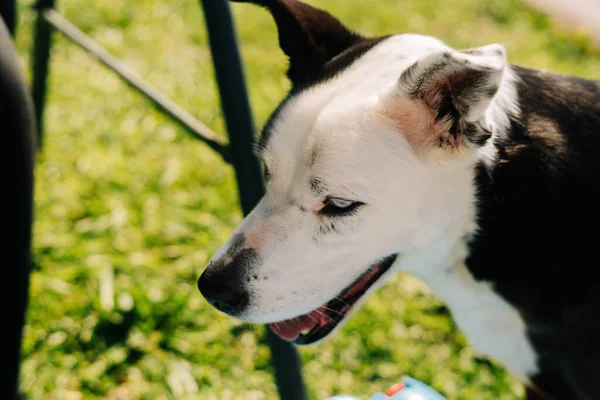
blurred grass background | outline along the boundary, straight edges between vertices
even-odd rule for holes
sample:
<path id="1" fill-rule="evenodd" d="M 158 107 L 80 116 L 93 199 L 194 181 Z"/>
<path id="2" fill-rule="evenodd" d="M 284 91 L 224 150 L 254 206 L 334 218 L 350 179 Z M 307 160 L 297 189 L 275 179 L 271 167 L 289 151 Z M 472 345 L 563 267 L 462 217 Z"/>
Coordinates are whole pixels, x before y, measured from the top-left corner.
<path id="1" fill-rule="evenodd" d="M 262 327 L 243 324 L 216 312 L 200 296 L 194 283 L 209 258 L 241 219 L 232 169 L 200 143 L 194 140 L 76 47 L 56 33 L 50 70 L 45 143 L 37 167 L 34 249 L 35 260 L 24 345 L 21 390 L 31 399 L 233 399 L 256 400 L 277 398 Z M 339 393 L 367 396 L 384 389 L 407 374 L 429 383 L 451 399 L 512 399 L 522 397 L 523 389 L 496 362 L 476 355 L 451 320 L 446 309 L 417 279 L 400 275 L 372 297 L 338 333 L 324 343 L 301 350 L 310 397 L 319 399 Z M 528 9 L 522 0 L 353 0 L 316 0 L 310 2 L 328 10 L 352 28 L 367 35 L 413 32 L 437 36 L 461 49 L 496 42 L 506 44 L 511 63 L 600 79 L 600 51 L 592 48 L 584 34 L 560 31 L 546 16 Z M 216 131 L 225 134 L 202 15 L 197 0 L 59 0 L 58 9 L 83 30 Z M 290 86 L 284 77 L 286 61 L 278 47 L 275 28 L 267 12 L 251 5 L 233 4 L 257 127 L 262 125 Z M 24 68 L 29 65 L 34 14 L 31 0 L 20 2 L 20 23 L 17 42 Z"/>

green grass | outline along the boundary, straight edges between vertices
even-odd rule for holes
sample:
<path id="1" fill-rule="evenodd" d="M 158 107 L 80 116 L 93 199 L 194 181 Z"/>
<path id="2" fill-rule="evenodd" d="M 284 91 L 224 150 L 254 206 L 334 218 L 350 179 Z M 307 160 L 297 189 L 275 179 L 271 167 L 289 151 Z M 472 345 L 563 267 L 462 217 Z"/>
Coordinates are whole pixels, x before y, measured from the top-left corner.
<path id="1" fill-rule="evenodd" d="M 31 399 L 276 399 L 276 391 L 262 328 L 241 323 L 216 312 L 199 296 L 194 283 L 209 258 L 241 219 L 232 170 L 202 144 L 195 141 L 75 46 L 56 34 L 52 57 L 44 148 L 37 167 L 35 243 L 35 260 L 25 338 L 21 388 Z M 497 364 L 474 354 L 442 305 L 417 279 L 399 275 L 369 300 L 344 328 L 323 344 L 301 350 L 310 397 L 318 399 L 338 393 L 368 395 L 398 381 L 405 374 L 424 380 L 452 399 L 512 399 L 522 397 L 522 387 Z M 352 0 L 324 0 L 312 2 L 332 12 L 354 29 L 370 35 L 400 32 L 416 32 L 437 36 L 459 48 L 498 42 L 506 45 L 511 63 L 599 78 L 600 52 L 591 48 L 584 36 L 562 31 L 552 25 L 548 18 L 526 8 L 522 0 Z M 203 21 L 197 0 L 60 0 L 58 9 L 95 39 L 219 133 L 224 132 Z M 239 3 L 234 9 L 257 126 L 261 126 L 290 86 L 283 76 L 286 62 L 278 48 L 274 26 L 266 11 Z M 17 44 L 25 67 L 29 62 L 33 15 L 30 1 L 21 3 L 21 21 Z"/>

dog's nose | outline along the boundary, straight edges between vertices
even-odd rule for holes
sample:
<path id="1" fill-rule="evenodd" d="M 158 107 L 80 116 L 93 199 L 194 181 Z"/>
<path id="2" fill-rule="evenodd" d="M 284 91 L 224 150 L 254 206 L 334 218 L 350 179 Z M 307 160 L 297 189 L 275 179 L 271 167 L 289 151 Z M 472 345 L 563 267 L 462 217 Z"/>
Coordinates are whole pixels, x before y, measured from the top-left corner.
<path id="1" fill-rule="evenodd" d="M 225 270 L 213 272 L 205 271 L 198 280 L 198 287 L 200 291 L 210 304 L 219 310 L 232 316 L 238 315 L 247 307 L 249 300 L 249 295 L 243 286 L 240 279 L 232 273 L 227 267 Z"/>

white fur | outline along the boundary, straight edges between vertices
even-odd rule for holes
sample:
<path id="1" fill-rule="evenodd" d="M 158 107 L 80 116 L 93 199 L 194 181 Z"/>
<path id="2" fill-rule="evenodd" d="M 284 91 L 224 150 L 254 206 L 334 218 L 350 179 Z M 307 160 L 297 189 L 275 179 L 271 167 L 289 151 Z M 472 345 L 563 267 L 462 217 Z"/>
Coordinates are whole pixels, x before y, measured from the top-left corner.
<path id="1" fill-rule="evenodd" d="M 249 310 L 241 318 L 253 322 L 275 322 L 307 313 L 332 299 L 380 258 L 396 253 L 400 254 L 393 268 L 368 293 L 375 291 L 394 270 L 405 270 L 422 278 L 449 306 L 455 319 L 477 350 L 500 359 L 507 367 L 524 380 L 536 371 L 536 356 L 526 336 L 524 324 L 518 312 L 496 294 L 488 284 L 474 281 L 463 264 L 466 254 L 465 238 L 476 231 L 473 182 L 474 166 L 480 160 L 492 160 L 496 154 L 491 140 L 481 149 L 464 148 L 452 153 L 439 149 L 418 155 L 396 127 L 375 111 L 387 94 L 397 85 L 401 73 L 414 62 L 432 53 L 454 51 L 437 39 L 416 35 L 398 35 L 383 41 L 338 76 L 302 92 L 288 102 L 274 123 L 267 147 L 261 154 L 272 174 L 265 197 L 233 234 L 243 233 L 259 254 L 260 262 L 251 272 L 259 277 L 248 283 L 251 297 Z M 489 107 L 478 111 L 493 128 L 493 135 L 503 135 L 509 125 L 508 114 L 517 112 L 513 76 L 508 66 L 493 64 L 494 68 L 504 69 L 499 90 Z M 325 194 L 367 203 L 353 216 L 336 219 L 332 228 L 330 220 L 316 215 Z M 311 192 L 309 182 L 314 175 L 327 184 L 327 190 L 320 196 Z M 229 242 L 212 259 L 225 257 Z M 468 56 L 469 60 L 486 63 L 486 59 Z"/>

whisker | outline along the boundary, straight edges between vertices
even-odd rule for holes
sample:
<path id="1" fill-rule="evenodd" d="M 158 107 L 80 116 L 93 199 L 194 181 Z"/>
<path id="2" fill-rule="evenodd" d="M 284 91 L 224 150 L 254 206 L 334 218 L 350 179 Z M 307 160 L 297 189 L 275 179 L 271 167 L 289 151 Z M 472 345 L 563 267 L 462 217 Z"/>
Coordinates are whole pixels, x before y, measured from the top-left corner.
<path id="1" fill-rule="evenodd" d="M 351 305 L 349 304 L 340 297 L 339 296 L 335 296 L 337 297 L 333 298 L 341 302 L 345 305 L 349 307 L 351 307 Z"/>
<path id="2" fill-rule="evenodd" d="M 317 309 L 315 311 L 322 315 L 330 321 L 328 322 L 336 323 L 336 321 L 334 320 L 326 314 Z"/>
<path id="3" fill-rule="evenodd" d="M 325 309 L 335 313 L 339 315 L 344 315 L 346 314 L 339 311 L 333 309 L 325 306 L 322 306 L 322 308 L 326 308 Z"/>
<path id="4" fill-rule="evenodd" d="M 318 324 L 319 324 L 319 320 L 318 322 L 314 317 L 311 316 L 313 315 L 307 314 L 308 317 L 312 319 L 312 320 Z"/>

